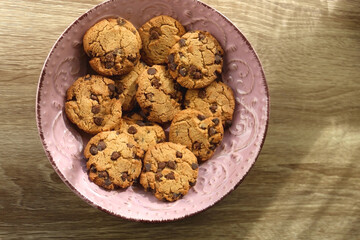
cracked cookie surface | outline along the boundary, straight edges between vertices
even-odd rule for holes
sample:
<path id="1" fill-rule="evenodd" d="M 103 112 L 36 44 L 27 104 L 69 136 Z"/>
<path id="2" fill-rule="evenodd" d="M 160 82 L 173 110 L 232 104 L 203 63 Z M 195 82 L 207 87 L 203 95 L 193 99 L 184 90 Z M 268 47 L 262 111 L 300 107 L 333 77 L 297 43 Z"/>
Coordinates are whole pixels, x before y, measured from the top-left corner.
<path id="1" fill-rule="evenodd" d="M 202 88 L 207 86 L 216 79 L 222 73 L 223 59 L 224 51 L 218 42 L 210 33 L 203 31 L 193 31 L 185 34 L 180 39 L 172 48 L 169 53 L 167 61 L 170 72 L 173 78 L 174 78 L 184 87 L 190 89 Z"/>
<path id="2" fill-rule="evenodd" d="M 117 129 L 120 133 L 124 133 L 129 136 L 138 144 L 140 148 L 146 152 L 147 150 L 158 143 L 165 142 L 166 138 L 165 132 L 162 127 L 154 123 L 144 120 L 135 120 L 139 117 L 137 115 L 135 119 L 133 119 L 126 117 L 123 118 L 121 126 Z"/>
<path id="3" fill-rule="evenodd" d="M 187 194 L 190 188 L 195 185 L 198 174 L 198 163 L 194 154 L 183 145 L 167 142 L 158 144 L 151 148 L 145 155 L 143 169 L 140 178 L 140 182 L 146 191 L 150 191 L 154 193 L 155 197 L 161 200 L 175 201 Z"/>
<path id="4" fill-rule="evenodd" d="M 104 19 L 92 26 L 84 35 L 83 40 L 84 49 L 87 55 L 91 58 L 89 62 L 91 67 L 98 73 L 105 76 L 122 75 L 126 74 L 133 70 L 140 58 L 140 50 L 142 46 L 141 39 L 135 27 L 128 21 L 120 17 L 118 18 L 110 18 Z"/>
<path id="5" fill-rule="evenodd" d="M 96 184 L 106 189 L 111 190 L 118 188 L 127 188 L 133 184 L 134 180 L 138 178 L 141 172 L 142 164 L 144 153 L 138 146 L 135 141 L 125 134 L 119 134 L 115 131 L 109 131 L 105 132 L 102 132 L 91 138 L 84 150 L 85 159 L 88 159 L 86 166 L 90 180 Z"/>
<path id="6" fill-rule="evenodd" d="M 234 95 L 232 90 L 229 86 L 222 82 L 213 81 L 210 85 L 203 89 L 190 89 L 186 92 L 185 96 L 184 105 L 187 108 L 195 109 L 202 112 L 205 116 L 209 117 L 212 116 L 221 118 L 223 125 L 227 127 L 231 126 L 234 111 L 235 107 L 235 102 Z"/>
<path id="7" fill-rule="evenodd" d="M 194 153 L 200 161 L 206 161 L 213 155 L 216 148 L 222 140 L 224 132 L 222 124 L 221 119 L 217 117 L 207 117 L 199 111 L 192 109 L 187 109 L 178 113 L 174 118 L 171 124 L 169 132 L 169 141 L 172 142 L 184 145 Z"/>
<path id="8" fill-rule="evenodd" d="M 115 127 L 121 124 L 122 111 L 122 107 L 121 103 L 118 99 L 119 96 L 113 80 L 97 75 L 86 75 L 86 76 L 78 78 L 70 87 L 67 91 L 65 107 L 65 111 L 68 119 L 84 131 L 89 133 L 94 134 L 104 131 L 112 130 Z"/>
<path id="9" fill-rule="evenodd" d="M 142 58 L 147 64 L 152 65 L 157 64 L 161 64 L 165 63 L 170 50 L 173 46 L 180 38 L 185 32 L 184 27 L 175 19 L 168 16 L 161 15 L 151 19 L 147 22 L 138 30 L 143 43 L 143 47 L 141 52 Z"/>
<path id="10" fill-rule="evenodd" d="M 120 93 L 119 99 L 121 100 L 122 104 L 122 110 L 125 111 L 131 111 L 136 105 L 136 96 L 135 98 L 137 87 L 137 80 L 139 76 L 147 67 L 146 65 L 140 62 L 139 62 L 131 72 L 124 76 L 114 78 L 115 84 Z"/>
<path id="11" fill-rule="evenodd" d="M 182 88 L 176 81 L 172 79 L 168 72 L 165 66 L 158 65 L 154 65 L 146 70 L 139 76 L 138 81 L 138 87 L 136 95 L 136 99 L 144 113 L 147 115 L 147 119 L 159 123 L 164 123 L 172 120 L 175 115 L 181 110 L 181 102 L 183 97 Z"/>

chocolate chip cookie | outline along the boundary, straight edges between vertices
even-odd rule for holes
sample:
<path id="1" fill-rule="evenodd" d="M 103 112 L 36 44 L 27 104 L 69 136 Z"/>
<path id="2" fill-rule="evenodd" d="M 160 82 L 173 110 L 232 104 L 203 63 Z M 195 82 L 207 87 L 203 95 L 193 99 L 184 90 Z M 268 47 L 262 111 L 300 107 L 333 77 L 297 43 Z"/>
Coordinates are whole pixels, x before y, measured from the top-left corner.
<path id="1" fill-rule="evenodd" d="M 173 78 L 177 79 L 178 83 L 184 87 L 190 89 L 194 89 L 206 87 L 217 78 L 222 73 L 223 59 L 224 51 L 218 42 L 210 33 L 203 31 L 193 31 L 185 34 L 180 39 L 171 49 L 167 61 L 170 72 Z"/>
<path id="2" fill-rule="evenodd" d="M 168 16 L 161 15 L 153 18 L 147 22 L 139 29 L 139 33 L 142 40 L 143 46 L 141 53 L 143 59 L 147 64 L 152 65 L 157 64 L 161 64 L 165 63 L 170 50 L 174 44 L 178 41 L 183 34 L 185 34 L 185 30 L 181 23 L 174 19 Z"/>
<path id="3" fill-rule="evenodd" d="M 215 81 L 203 89 L 190 89 L 186 92 L 184 104 L 185 107 L 195 109 L 202 112 L 205 116 L 209 117 L 212 116 L 221 118 L 223 124 L 227 127 L 231 125 L 234 111 L 235 107 L 235 101 L 233 92 L 231 88 L 224 83 Z"/>
<path id="4" fill-rule="evenodd" d="M 141 39 L 135 27 L 131 23 L 124 19 L 119 17 L 120 18 L 110 18 L 104 19 L 92 26 L 86 33 L 83 38 L 83 43 L 85 52 L 90 58 L 90 66 L 98 73 L 105 76 L 122 75 L 126 74 L 133 70 L 140 58 L 140 50 L 142 46 Z"/>
<path id="5" fill-rule="evenodd" d="M 122 188 L 127 188 L 133 184 L 134 180 L 138 178 L 141 172 L 142 164 L 142 160 L 144 156 L 144 152 L 140 149 L 135 141 L 130 137 L 125 134 L 120 134 L 115 131 L 106 131 L 98 134 L 92 138 L 90 140 L 84 150 L 85 159 L 89 159 L 86 164 L 90 180 L 96 184 L 106 189 L 111 190 L 119 187 Z"/>
<path id="6" fill-rule="evenodd" d="M 221 119 L 217 117 L 207 117 L 199 111 L 192 109 L 187 109 L 178 113 L 174 118 L 171 124 L 169 134 L 169 138 L 170 142 L 172 142 L 184 145 L 194 153 L 197 157 L 199 161 L 206 161 L 213 155 L 216 148 L 220 143 L 223 137 L 224 130 L 222 124 Z"/>
<path id="7" fill-rule="evenodd" d="M 65 107 L 65 111 L 68 119 L 84 131 L 93 134 L 103 131 L 113 130 L 112 129 L 121 123 L 122 111 L 122 105 L 119 99 L 119 95 L 113 80 L 97 75 L 86 75 L 86 76 L 78 78 L 67 91 Z"/>
<path id="8" fill-rule="evenodd" d="M 161 142 L 165 142 L 166 138 L 165 133 L 162 127 L 154 123 L 144 120 L 134 120 L 130 118 L 124 117 L 122 123 L 118 129 L 117 129 L 120 133 L 124 133 L 134 139 L 138 144 L 142 150 L 146 151 L 153 146 Z"/>
<path id="9" fill-rule="evenodd" d="M 161 143 L 156 145 L 147 152 L 144 159 L 144 166 L 140 178 L 140 182 L 146 191 L 150 191 L 154 193 L 156 198 L 172 202 L 177 200 L 188 193 L 188 190 L 195 185 L 198 174 L 198 164 L 195 155 L 184 146 L 182 145 L 168 142 L 166 143 Z"/>
<path id="10" fill-rule="evenodd" d="M 121 94 L 120 95 L 120 99 L 122 103 L 122 110 L 125 111 L 131 111 L 136 105 L 136 96 L 135 98 L 137 87 L 137 79 L 139 76 L 147 67 L 146 65 L 140 62 L 139 62 L 131 72 L 124 76 L 114 78 L 115 84 Z"/>
<path id="11" fill-rule="evenodd" d="M 147 119 L 159 123 L 164 123 L 172 120 L 175 115 L 180 111 L 181 107 L 181 102 L 183 97 L 182 88 L 176 81 L 172 79 L 167 70 L 165 66 L 158 65 L 154 65 L 146 70 L 139 76 L 138 81 L 138 87 L 136 95 L 136 99 L 144 113 L 147 115 Z"/>

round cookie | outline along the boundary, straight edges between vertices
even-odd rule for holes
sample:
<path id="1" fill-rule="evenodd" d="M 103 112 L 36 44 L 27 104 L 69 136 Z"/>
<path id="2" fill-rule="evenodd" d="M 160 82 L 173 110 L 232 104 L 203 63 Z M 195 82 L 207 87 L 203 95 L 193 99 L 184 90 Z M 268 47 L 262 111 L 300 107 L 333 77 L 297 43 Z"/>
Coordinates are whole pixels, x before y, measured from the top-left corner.
<path id="1" fill-rule="evenodd" d="M 174 118 L 171 124 L 169 132 L 169 141 L 172 142 L 184 145 L 194 153 L 197 157 L 199 161 L 206 161 L 213 155 L 216 148 L 220 143 L 223 137 L 224 130 L 222 124 L 221 119 L 214 117 L 207 117 L 199 111 L 192 109 L 187 109 L 178 113 Z"/>
<path id="2" fill-rule="evenodd" d="M 216 79 L 218 78 L 218 75 L 222 73 L 223 59 L 224 51 L 218 42 L 210 33 L 203 31 L 193 31 L 184 34 L 180 40 L 174 45 L 170 51 L 167 61 L 170 73 L 178 82 L 182 86 L 189 89 L 193 89 L 202 88 L 207 86 Z"/>
<path id="3" fill-rule="evenodd" d="M 183 26 L 175 19 L 168 16 L 161 15 L 153 18 L 144 24 L 142 27 L 138 29 L 143 45 L 141 52 L 142 58 L 146 63 L 150 65 L 159 64 L 164 64 L 171 48 L 180 38 L 186 32 Z"/>
<path id="4" fill-rule="evenodd" d="M 106 131 L 98 134 L 90 139 L 84 150 L 85 159 L 88 159 L 86 166 L 87 167 L 90 180 L 96 184 L 106 189 L 112 190 L 119 187 L 122 188 L 126 188 L 132 185 L 134 181 L 138 178 L 141 172 L 142 164 L 142 158 L 144 157 L 144 153 L 132 139 L 125 134 L 120 134 L 115 131 Z"/>
<path id="5" fill-rule="evenodd" d="M 141 39 L 135 27 L 128 21 L 120 17 L 118 18 L 110 18 L 104 19 L 92 26 L 84 35 L 83 40 L 84 49 L 87 55 L 91 58 L 89 62 L 91 67 L 98 73 L 105 76 L 122 75 L 126 74 L 133 70 L 140 58 L 140 50 L 142 46 Z"/>
<path id="6" fill-rule="evenodd" d="M 113 80 L 97 75 L 86 75 L 86 76 L 78 78 L 67 91 L 65 107 L 65 112 L 69 120 L 75 124 L 81 129 L 86 132 L 93 134 L 99 133 L 99 132 L 111 130 L 121 123 L 122 111 L 122 106 L 120 101 L 118 100 L 119 96 Z"/>
<path id="7" fill-rule="evenodd" d="M 160 123 L 164 123 L 172 120 L 175 115 L 181 110 L 181 103 L 183 96 L 182 89 L 180 85 L 176 81 L 172 79 L 168 72 L 165 66 L 155 65 L 149 68 L 140 75 L 138 79 L 138 87 L 137 91 L 136 96 L 137 101 L 143 111 L 147 116 L 148 120 Z"/>
<path id="8" fill-rule="evenodd" d="M 136 105 L 136 96 L 135 98 L 137 87 L 137 79 L 139 76 L 147 67 L 146 65 L 140 62 L 139 62 L 131 72 L 124 76 L 114 78 L 116 87 L 120 90 L 118 91 L 121 92 L 120 99 L 122 103 L 122 110 L 125 111 L 131 111 Z"/>
<path id="9" fill-rule="evenodd" d="M 205 116 L 209 117 L 212 116 L 221 118 L 223 124 L 227 127 L 231 125 L 234 111 L 235 107 L 235 102 L 234 95 L 232 90 L 229 86 L 222 82 L 213 81 L 210 85 L 203 89 L 189 89 L 186 93 L 184 103 L 184 107 L 195 109 L 202 112 Z"/>
<path id="10" fill-rule="evenodd" d="M 119 128 L 115 129 L 122 133 L 124 133 L 131 137 L 138 144 L 140 148 L 146 152 L 148 149 L 160 142 L 165 142 L 166 138 L 165 132 L 162 127 L 154 123 L 142 120 L 133 120 L 129 118 L 124 117 L 122 123 Z"/>
<path id="11" fill-rule="evenodd" d="M 188 190 L 195 185 L 198 174 L 198 165 L 196 156 L 183 145 L 167 142 L 165 143 L 161 143 L 156 145 L 147 152 L 144 158 L 144 166 L 140 178 L 140 182 L 146 191 L 150 191 L 154 193 L 155 197 L 161 200 L 166 200 L 171 202 L 177 200 L 188 193 Z"/>

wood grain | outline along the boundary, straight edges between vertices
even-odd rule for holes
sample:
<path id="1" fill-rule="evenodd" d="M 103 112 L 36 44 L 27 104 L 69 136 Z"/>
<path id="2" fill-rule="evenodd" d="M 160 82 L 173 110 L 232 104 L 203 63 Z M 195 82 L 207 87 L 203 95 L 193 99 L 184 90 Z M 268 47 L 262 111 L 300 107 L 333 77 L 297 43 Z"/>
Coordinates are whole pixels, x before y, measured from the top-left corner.
<path id="1" fill-rule="evenodd" d="M 126 239 L 293 239 L 358 239 L 360 234 L 360 168 L 358 159 L 360 151 L 360 1 L 306 0 L 302 1 L 282 0 L 203 0 L 208 4 L 216 8 L 235 23 L 254 46 L 264 66 L 271 94 L 271 119 L 266 143 L 257 162 L 243 183 L 237 189 L 211 209 L 189 218 L 172 223 L 154 224 L 138 223 L 119 219 L 90 207 L 67 188 L 53 170 L 44 153 L 37 132 L 35 118 L 35 101 L 37 82 L 44 61 L 53 43 L 69 24 L 81 14 L 102 1 L 90 0 L 59 1 L 51 0 L 0 0 L 0 126 L 0 239 L 46 239 L 53 238 L 68 239 L 72 238 L 101 239 L 117 238 Z"/>

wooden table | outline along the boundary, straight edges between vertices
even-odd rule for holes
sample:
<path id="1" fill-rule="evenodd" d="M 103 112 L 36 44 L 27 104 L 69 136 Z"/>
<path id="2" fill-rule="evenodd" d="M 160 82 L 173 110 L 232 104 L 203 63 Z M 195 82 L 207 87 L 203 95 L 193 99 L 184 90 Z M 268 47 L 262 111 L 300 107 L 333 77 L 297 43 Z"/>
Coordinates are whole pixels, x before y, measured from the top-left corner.
<path id="1" fill-rule="evenodd" d="M 38 79 L 43 63 L 52 45 L 68 25 L 81 14 L 102 1 L 94 0 L 59 1 L 55 0 L 0 0 L 0 135 L 0 239 L 32 238 L 36 239 L 56 237 L 66 239 L 70 238 L 177 239 L 359 239 L 360 231 L 360 12 L 360 0 L 305 0 L 301 1 L 279 0 L 203 0 L 208 4 L 218 9 L 238 26 L 255 48 L 264 66 L 271 95 L 271 118 L 267 138 L 260 157 L 243 184 L 223 200 L 207 211 L 186 219 L 171 223 L 155 224 L 137 223 L 116 218 L 89 206 L 66 187 L 54 171 L 45 155 L 38 136 L 35 120 L 35 98 Z"/>

